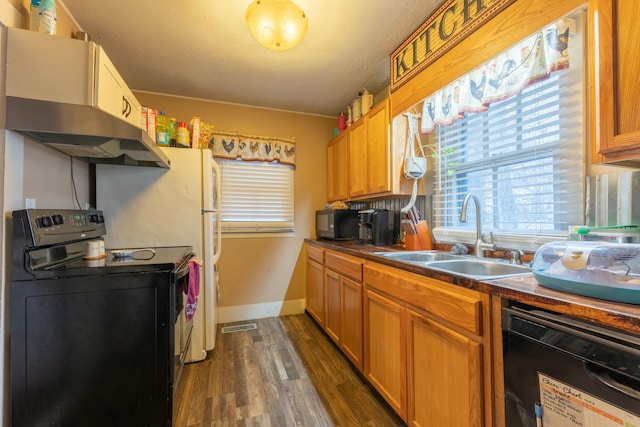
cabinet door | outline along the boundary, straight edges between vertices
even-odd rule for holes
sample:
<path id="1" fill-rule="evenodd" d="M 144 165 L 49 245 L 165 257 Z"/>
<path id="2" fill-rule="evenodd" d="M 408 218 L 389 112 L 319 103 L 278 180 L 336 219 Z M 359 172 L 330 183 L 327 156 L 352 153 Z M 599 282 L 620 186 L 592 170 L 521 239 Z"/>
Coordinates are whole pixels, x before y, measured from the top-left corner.
<path id="1" fill-rule="evenodd" d="M 637 77 L 637 71 L 640 67 L 640 52 L 637 48 L 640 43 L 640 28 L 637 24 L 640 19 L 640 10 L 635 0 L 589 0 L 589 7 L 590 109 L 590 117 L 592 156 L 592 162 L 617 163 L 624 166 L 638 166 L 640 162 L 640 105 L 637 101 L 640 97 L 640 81 Z"/>
<path id="2" fill-rule="evenodd" d="M 331 270 L 325 269 L 325 289 L 326 293 L 325 298 L 325 330 L 330 337 L 339 345 L 341 334 L 341 276 Z"/>
<path id="3" fill-rule="evenodd" d="M 367 144 L 367 194 L 385 193 L 391 191 L 390 182 L 390 144 L 389 131 L 388 102 L 382 102 L 377 105 L 368 113 L 367 122 L 367 134 L 366 138 Z"/>
<path id="4" fill-rule="evenodd" d="M 440 426 L 461 426 L 478 427 L 483 425 L 482 373 L 483 371 L 481 346 L 482 345 L 434 321 L 408 310 L 408 352 L 407 356 L 409 397 L 408 424 L 415 427 Z"/>
<path id="5" fill-rule="evenodd" d="M 306 301 L 306 308 L 308 313 L 323 327 L 325 318 L 324 307 L 324 279 L 323 266 L 317 262 L 309 259 L 307 259 Z"/>
<path id="6" fill-rule="evenodd" d="M 361 371 L 363 370 L 363 315 L 362 284 L 342 276 L 341 281 L 341 295 L 342 299 L 341 322 L 341 347 L 343 351 L 357 368 Z"/>
<path id="7" fill-rule="evenodd" d="M 102 48 L 96 45 L 95 94 L 94 104 L 101 109 L 138 127 L 142 128 L 141 113 L 141 106 L 124 81 Z"/>
<path id="8" fill-rule="evenodd" d="M 327 182 L 328 186 L 327 197 L 329 202 L 344 200 L 348 199 L 348 135 L 346 131 L 329 143 L 328 150 L 328 157 Z"/>
<path id="9" fill-rule="evenodd" d="M 366 145 L 366 129 L 365 125 L 366 117 L 361 119 L 352 125 L 349 131 L 348 145 L 349 167 L 349 198 L 364 196 L 367 192 L 366 185 L 366 168 L 368 151 Z"/>
<path id="10" fill-rule="evenodd" d="M 365 335 L 365 376 L 370 382 L 400 416 L 403 420 L 407 420 L 407 411 L 406 380 L 407 376 L 406 365 L 406 310 L 398 304 L 366 288 L 365 293 L 365 323 L 364 327 Z"/>

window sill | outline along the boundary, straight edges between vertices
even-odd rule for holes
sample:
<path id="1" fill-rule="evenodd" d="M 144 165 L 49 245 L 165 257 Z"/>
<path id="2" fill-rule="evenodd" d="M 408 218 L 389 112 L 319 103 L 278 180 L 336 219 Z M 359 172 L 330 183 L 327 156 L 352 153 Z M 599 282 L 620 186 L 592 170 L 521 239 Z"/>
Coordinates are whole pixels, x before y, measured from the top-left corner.
<path id="1" fill-rule="evenodd" d="M 525 234 L 501 232 L 494 232 L 494 242 L 498 249 L 511 250 L 515 250 L 519 249 L 528 252 L 534 252 L 541 246 L 546 243 L 556 241 L 566 241 L 568 236 L 568 232 L 560 232 L 544 234 Z M 474 230 L 447 228 L 440 227 L 433 230 L 434 237 L 437 242 L 449 244 L 461 243 L 472 246 L 475 245 L 476 234 Z M 483 232 L 483 239 L 486 243 L 490 241 L 489 232 Z"/>
<path id="2" fill-rule="evenodd" d="M 294 237 L 295 233 L 293 231 L 279 232 L 226 232 L 222 231 L 222 239 L 232 239 L 255 238 L 290 238 Z"/>

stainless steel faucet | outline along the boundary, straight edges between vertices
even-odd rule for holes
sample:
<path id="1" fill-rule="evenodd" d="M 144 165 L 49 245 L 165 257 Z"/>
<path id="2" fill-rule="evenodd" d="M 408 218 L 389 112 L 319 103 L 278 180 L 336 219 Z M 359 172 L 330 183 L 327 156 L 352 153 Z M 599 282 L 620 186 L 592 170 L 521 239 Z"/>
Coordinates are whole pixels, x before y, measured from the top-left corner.
<path id="1" fill-rule="evenodd" d="M 460 222 L 467 223 L 467 206 L 470 199 L 474 200 L 476 212 L 476 231 L 475 254 L 476 257 L 484 257 L 484 250 L 488 250 L 495 251 L 495 246 L 492 233 L 491 234 L 491 243 L 485 243 L 482 238 L 482 233 L 481 226 L 482 222 L 481 217 L 481 207 L 479 198 L 473 193 L 468 193 L 463 201 L 460 214 Z"/>

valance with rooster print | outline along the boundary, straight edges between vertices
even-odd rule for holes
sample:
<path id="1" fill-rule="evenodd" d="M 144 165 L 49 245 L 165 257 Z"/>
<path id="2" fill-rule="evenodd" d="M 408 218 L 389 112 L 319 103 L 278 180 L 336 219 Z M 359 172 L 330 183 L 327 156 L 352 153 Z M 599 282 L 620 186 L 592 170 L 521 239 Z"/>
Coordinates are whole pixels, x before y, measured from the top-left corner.
<path id="1" fill-rule="evenodd" d="M 474 70 L 458 79 L 425 99 L 423 104 L 421 128 L 422 133 L 432 133 L 437 125 L 446 126 L 463 117 L 466 113 L 481 112 L 487 110 L 492 102 L 506 100 L 516 95 L 526 86 L 550 76 L 552 72 L 569 67 L 569 27 L 570 19 L 565 19 L 548 26 L 541 31 L 531 36 Z"/>
<path id="2" fill-rule="evenodd" d="M 290 139 L 275 138 L 259 136 L 245 135 L 237 133 L 215 132 L 211 138 L 212 144 L 213 156 L 217 158 L 232 159 L 239 159 L 247 161 L 263 161 L 270 162 L 275 161 L 284 164 L 295 166 L 295 154 L 296 149 L 294 140 Z"/>

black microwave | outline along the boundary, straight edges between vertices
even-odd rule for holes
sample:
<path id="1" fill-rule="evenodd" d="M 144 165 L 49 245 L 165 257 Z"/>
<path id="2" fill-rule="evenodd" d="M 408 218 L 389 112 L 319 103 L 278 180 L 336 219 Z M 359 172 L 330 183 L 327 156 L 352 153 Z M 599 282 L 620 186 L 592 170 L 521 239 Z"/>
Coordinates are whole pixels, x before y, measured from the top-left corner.
<path id="1" fill-rule="evenodd" d="M 359 234 L 359 220 L 358 211 L 347 209 L 326 209 L 316 211 L 316 237 L 337 240 L 357 239 Z"/>

